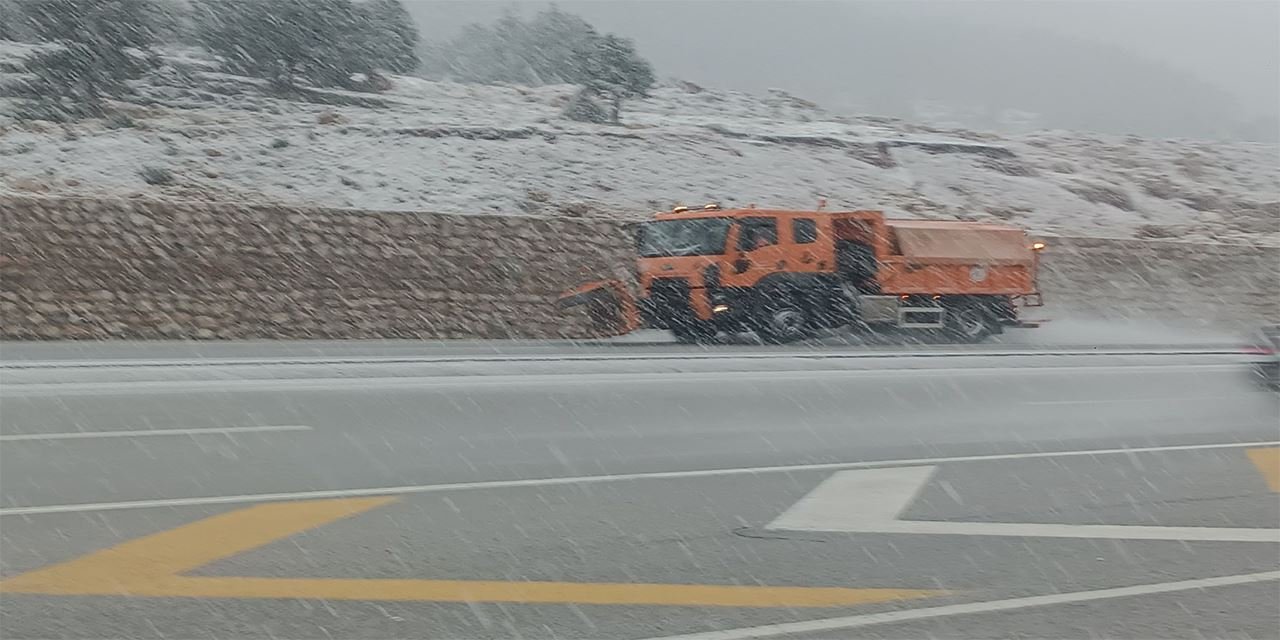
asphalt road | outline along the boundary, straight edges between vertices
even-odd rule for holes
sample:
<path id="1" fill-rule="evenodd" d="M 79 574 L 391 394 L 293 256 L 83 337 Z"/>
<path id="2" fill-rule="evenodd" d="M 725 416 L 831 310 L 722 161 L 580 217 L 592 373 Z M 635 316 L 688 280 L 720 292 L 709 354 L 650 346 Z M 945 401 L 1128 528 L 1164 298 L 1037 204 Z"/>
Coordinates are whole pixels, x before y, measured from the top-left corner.
<path id="1" fill-rule="evenodd" d="M 0 635 L 6 638 L 193 637 L 698 638 L 1139 637 L 1280 637 L 1280 448 L 1280 399 L 1253 384 L 1244 362 L 1224 346 L 1147 344 L 997 345 L 976 349 L 825 346 L 791 347 L 473 343 L 438 345 L 383 343 L 0 345 Z"/>

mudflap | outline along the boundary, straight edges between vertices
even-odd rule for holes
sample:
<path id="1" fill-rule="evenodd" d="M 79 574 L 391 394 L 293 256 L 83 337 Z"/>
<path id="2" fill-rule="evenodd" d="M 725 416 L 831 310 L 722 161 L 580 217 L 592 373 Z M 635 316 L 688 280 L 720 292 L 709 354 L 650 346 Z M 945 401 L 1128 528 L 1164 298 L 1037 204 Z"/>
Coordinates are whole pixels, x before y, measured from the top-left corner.
<path id="1" fill-rule="evenodd" d="M 593 331 L 602 336 L 614 336 L 629 333 L 639 328 L 641 324 L 635 298 L 628 287 L 618 280 L 606 280 L 588 283 L 563 293 L 557 300 L 557 306 L 562 309 L 584 306 L 592 324 Z"/>
<path id="2" fill-rule="evenodd" d="M 1049 319 L 1026 320 L 1018 317 L 1017 309 L 1044 307 L 1043 295 L 1038 291 L 1032 293 L 1014 296 L 1011 299 L 1014 304 L 1014 312 L 1010 322 L 1005 323 L 1005 326 L 1011 328 L 1038 328 L 1049 322 Z"/>

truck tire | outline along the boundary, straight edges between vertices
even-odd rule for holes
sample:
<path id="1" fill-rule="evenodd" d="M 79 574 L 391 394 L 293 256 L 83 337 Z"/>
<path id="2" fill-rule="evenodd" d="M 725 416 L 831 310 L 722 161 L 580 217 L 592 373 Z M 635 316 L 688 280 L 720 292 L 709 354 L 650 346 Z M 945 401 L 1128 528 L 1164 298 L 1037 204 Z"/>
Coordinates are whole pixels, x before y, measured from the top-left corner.
<path id="1" fill-rule="evenodd" d="M 763 300 L 758 309 L 756 321 L 756 331 L 762 341 L 771 344 L 786 344 L 807 338 L 813 331 L 813 320 L 810 309 L 795 294 L 788 292 L 779 292 L 774 296 Z"/>
<path id="2" fill-rule="evenodd" d="M 946 309 L 943 332 L 948 339 L 954 342 L 969 343 L 977 343 L 998 332 L 999 326 L 995 319 L 982 305 L 969 303 L 953 306 Z"/>

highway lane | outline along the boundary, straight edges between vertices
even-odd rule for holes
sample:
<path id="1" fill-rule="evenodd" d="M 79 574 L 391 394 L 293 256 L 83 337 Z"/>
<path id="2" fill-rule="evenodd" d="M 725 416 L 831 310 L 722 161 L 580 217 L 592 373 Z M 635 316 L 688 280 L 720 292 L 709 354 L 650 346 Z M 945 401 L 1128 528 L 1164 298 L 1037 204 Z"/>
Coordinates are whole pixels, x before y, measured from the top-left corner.
<path id="1" fill-rule="evenodd" d="M 197 378 L 185 381 L 41 383 L 30 395 L 7 374 L 3 397 L 5 434 L 67 433 L 80 431 L 307 426 L 310 432 L 224 433 L 215 437 L 129 438 L 89 441 L 30 441 L 5 448 L 0 473 L 4 506 L 140 500 L 189 496 L 318 490 L 410 484 L 936 456 L 1071 447 L 1074 441 L 1141 445 L 1265 438 L 1274 426 L 1275 398 L 1247 386 L 1245 371 L 1218 358 L 1131 357 L 1116 365 L 1104 358 L 1075 358 L 1068 367 L 1047 356 L 1015 367 L 998 360 L 937 363 L 934 359 L 875 360 L 885 368 L 775 370 L 773 359 L 715 364 L 730 371 L 709 370 L 700 362 L 591 363 L 586 374 L 564 365 L 565 373 L 526 375 L 392 375 L 391 367 L 363 366 L 361 375 L 315 378 L 309 367 L 276 367 L 271 378 L 232 379 L 216 368 L 184 373 Z M 88 487 L 73 470 L 93 473 Z M 193 447 L 202 465 L 189 468 Z"/>
<path id="2" fill-rule="evenodd" d="M 896 353 L 825 361 L 782 350 L 740 351 L 765 357 L 682 356 L 626 360 L 599 357 L 558 362 L 557 356 L 601 355 L 597 349 L 539 345 L 537 362 L 458 362 L 459 349 L 418 352 L 418 362 L 378 362 L 366 352 L 287 354 L 291 364 L 183 363 L 122 367 L 121 357 L 155 358 L 155 352 L 119 350 L 93 367 L 0 370 L 0 498 L 0 563 L 8 579 L 131 540 L 200 525 L 205 517 L 247 518 L 264 539 L 190 568 L 203 576 L 323 576 L 326 580 L 254 586 L 267 591 L 247 599 L 237 583 L 184 583 L 163 587 L 133 585 L 138 597 L 56 594 L 4 595 L 0 625 L 10 637 L 137 635 L 189 636 L 206 629 L 221 636 L 324 635 L 308 619 L 309 601 L 331 608 L 324 632 L 353 636 L 422 635 L 432 628 L 442 637 L 638 637 L 747 627 L 917 606 L 916 596 L 889 601 L 849 592 L 837 607 L 763 606 L 772 598 L 809 598 L 793 592 L 701 594 L 740 605 L 676 606 L 651 602 L 693 596 L 661 585 L 680 584 L 854 587 L 948 591 L 919 597 L 935 602 L 968 602 L 1275 570 L 1274 546 L 1266 543 L 1056 540 L 771 531 L 767 525 L 836 471 L 930 459 L 940 469 L 909 512 L 912 518 L 1262 528 L 1280 525 L 1280 511 L 1246 444 L 1280 441 L 1280 401 L 1253 386 L 1239 357 L 1221 354 L 999 355 L 932 357 Z M 382 595 L 386 582 L 358 588 L 365 599 L 343 599 L 344 580 L 405 577 L 657 585 L 639 593 L 623 589 L 606 605 L 566 586 L 507 599 L 483 590 L 454 605 L 442 585 L 411 584 L 409 601 Z M 336 521 L 317 516 L 315 532 L 271 536 L 272 509 L 306 498 L 396 501 L 355 505 L 358 515 Z M 1101 606 L 1097 629 L 1151 629 L 1162 608 L 1125 622 L 1123 603 Z M 1265 609 L 1218 629 L 1261 637 L 1280 620 Z M 1231 587 L 1264 600 L 1274 582 Z M 1186 598 L 1212 608 L 1213 589 Z M 1010 630 L 1029 629 L 1022 614 L 1009 616 Z M 921 622 L 901 627 L 906 638 L 928 627 Z M 56 360 L 29 347 L 27 362 Z M 1086 452 L 1144 447 L 1142 454 Z"/>

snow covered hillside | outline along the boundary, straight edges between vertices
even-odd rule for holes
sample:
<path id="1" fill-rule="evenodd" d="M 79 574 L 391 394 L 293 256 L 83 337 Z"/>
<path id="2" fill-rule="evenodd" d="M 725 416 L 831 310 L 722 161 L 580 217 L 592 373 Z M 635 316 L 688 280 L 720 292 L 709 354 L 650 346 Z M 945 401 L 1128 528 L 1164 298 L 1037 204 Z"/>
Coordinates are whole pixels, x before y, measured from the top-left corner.
<path id="1" fill-rule="evenodd" d="M 676 81 L 656 89 L 650 99 L 625 104 L 622 127 L 580 124 L 559 117 L 574 87 L 486 87 L 392 77 L 394 87 L 383 94 L 319 91 L 307 102 L 265 96 L 258 81 L 219 73 L 196 52 L 170 52 L 165 70 L 138 84 L 139 100 L 120 107 L 125 115 L 67 125 L 0 116 L 0 193 L 276 202 L 359 208 L 475 213 L 643 216 L 676 203 L 810 207 L 826 198 L 829 208 L 881 208 L 895 216 L 1002 220 L 1044 232 L 1125 237 L 1152 237 L 1280 244 L 1280 150 L 1274 145 L 1157 140 L 1054 131 L 1013 138 L 966 131 L 936 130 L 889 119 L 837 116 L 779 90 L 763 96 L 709 90 Z M 0 42 L 0 57 L 21 54 L 22 46 Z"/>

